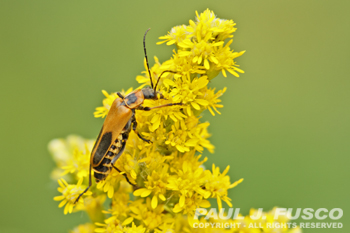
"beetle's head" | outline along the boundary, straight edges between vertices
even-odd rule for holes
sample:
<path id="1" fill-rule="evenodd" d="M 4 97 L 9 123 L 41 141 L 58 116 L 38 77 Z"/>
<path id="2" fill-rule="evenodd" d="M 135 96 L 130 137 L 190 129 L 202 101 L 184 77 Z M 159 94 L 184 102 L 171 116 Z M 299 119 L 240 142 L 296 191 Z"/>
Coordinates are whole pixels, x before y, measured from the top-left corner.
<path id="1" fill-rule="evenodd" d="M 164 98 L 163 94 L 159 91 L 156 91 L 154 90 L 150 87 L 145 87 L 147 88 L 143 88 L 142 91 L 145 99 L 154 99 L 152 100 L 158 99 L 158 95 L 160 99 L 164 99 Z"/>

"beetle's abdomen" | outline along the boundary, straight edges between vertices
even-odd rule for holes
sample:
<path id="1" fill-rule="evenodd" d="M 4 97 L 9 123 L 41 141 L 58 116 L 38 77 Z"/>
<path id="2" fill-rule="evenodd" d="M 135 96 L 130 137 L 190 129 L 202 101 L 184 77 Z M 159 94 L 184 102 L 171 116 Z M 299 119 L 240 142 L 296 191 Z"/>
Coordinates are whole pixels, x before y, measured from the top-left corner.
<path id="1" fill-rule="evenodd" d="M 112 164 L 113 159 L 117 156 L 119 156 L 123 153 L 130 130 L 130 126 L 128 123 L 126 127 L 119 135 L 104 157 L 102 161 L 98 166 L 92 167 L 94 171 L 94 176 L 96 180 L 97 183 L 103 180 L 105 180 L 111 171 L 113 169 Z"/>

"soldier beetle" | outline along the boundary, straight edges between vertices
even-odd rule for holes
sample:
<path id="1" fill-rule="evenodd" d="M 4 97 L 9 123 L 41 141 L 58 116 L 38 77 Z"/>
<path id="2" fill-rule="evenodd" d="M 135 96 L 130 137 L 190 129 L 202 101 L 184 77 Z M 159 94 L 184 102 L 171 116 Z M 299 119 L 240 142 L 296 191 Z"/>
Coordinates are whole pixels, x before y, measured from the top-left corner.
<path id="1" fill-rule="evenodd" d="M 75 204 L 79 199 L 92 185 L 91 174 L 91 170 L 93 170 L 95 179 L 97 183 L 103 180 L 105 180 L 113 168 L 120 172 L 121 172 L 114 164 L 123 153 L 131 128 L 137 134 L 139 138 L 147 142 L 151 141 L 144 138 L 136 131 L 137 123 L 135 117 L 135 110 L 142 110 L 147 111 L 158 108 L 177 105 L 182 105 L 182 103 L 171 103 L 154 107 L 146 107 L 142 106 L 145 99 L 157 100 L 159 98 L 164 99 L 162 93 L 156 90 L 159 80 L 165 72 L 176 73 L 173 71 L 163 71 L 154 86 L 153 83 L 146 51 L 145 40 L 147 33 L 150 29 L 148 29 L 144 35 L 143 44 L 146 62 L 150 79 L 151 87 L 147 87 L 142 89 L 137 89 L 125 96 L 118 92 L 117 94 L 120 98 L 115 99 L 111 106 L 91 153 L 89 172 L 89 186 L 76 198 Z M 125 173 L 124 175 L 127 181 L 131 184 L 131 183 Z"/>

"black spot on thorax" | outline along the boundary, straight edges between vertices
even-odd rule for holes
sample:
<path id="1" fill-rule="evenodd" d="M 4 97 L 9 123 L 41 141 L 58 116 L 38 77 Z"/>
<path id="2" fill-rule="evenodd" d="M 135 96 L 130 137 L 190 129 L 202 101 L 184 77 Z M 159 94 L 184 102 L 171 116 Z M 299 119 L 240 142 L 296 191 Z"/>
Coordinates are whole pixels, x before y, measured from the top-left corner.
<path id="1" fill-rule="evenodd" d="M 136 102 L 137 98 L 135 94 L 133 93 L 132 93 L 126 97 L 127 103 L 127 105 L 130 105 Z"/>

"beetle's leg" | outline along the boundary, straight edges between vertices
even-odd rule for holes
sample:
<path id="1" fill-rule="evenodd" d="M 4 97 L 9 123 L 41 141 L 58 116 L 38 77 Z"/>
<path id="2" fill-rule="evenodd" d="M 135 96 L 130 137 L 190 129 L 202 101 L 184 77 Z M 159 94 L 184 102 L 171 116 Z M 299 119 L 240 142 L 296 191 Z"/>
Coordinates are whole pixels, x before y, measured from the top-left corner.
<path id="1" fill-rule="evenodd" d="M 90 188 L 92 184 L 91 175 L 91 165 L 90 163 L 89 172 L 89 186 L 80 194 L 79 195 L 75 201 L 74 200 L 74 204 L 76 204 L 82 195 L 87 192 L 89 188 Z"/>
<path id="2" fill-rule="evenodd" d="M 134 191 L 140 188 L 135 184 L 132 183 L 127 176 L 127 174 L 125 173 L 121 174 L 123 175 L 128 183 L 132 186 L 133 186 Z M 114 164 L 112 164 L 112 167 L 118 171 L 120 173 L 122 173 L 122 171 L 116 167 L 115 168 Z"/>
<path id="3" fill-rule="evenodd" d="M 168 104 L 163 105 L 152 107 L 145 107 L 141 105 L 136 109 L 139 110 L 149 111 L 153 109 L 165 107 L 169 106 L 180 105 L 185 105 L 182 103 L 170 103 Z"/>
<path id="4" fill-rule="evenodd" d="M 126 98 L 119 92 L 117 92 L 117 95 L 122 99 Z"/>
<path id="5" fill-rule="evenodd" d="M 122 154 L 124 151 L 126 143 L 126 140 L 128 136 L 127 134 L 122 135 L 127 137 L 125 138 L 123 138 L 122 145 L 122 147 L 117 155 L 112 159 L 111 163 L 112 167 L 118 171 L 120 174 L 121 172 L 121 170 L 120 170 L 114 165 L 117 160 Z M 123 173 L 123 175 L 128 183 L 133 186 L 135 185 L 131 183 L 126 174 L 127 173 Z"/>
<path id="6" fill-rule="evenodd" d="M 133 131 L 137 134 L 139 138 L 148 143 L 151 143 L 151 141 L 142 137 L 140 133 L 136 130 L 137 126 L 137 123 L 135 117 L 133 117 L 132 120 L 133 127 Z"/>
<path id="7" fill-rule="evenodd" d="M 124 176 L 126 180 L 130 185 L 134 186 L 136 184 L 131 183 L 126 174 L 126 173 L 121 174 Z M 115 168 L 114 164 L 112 164 L 112 167 L 118 171 L 120 173 L 122 173 L 122 171 L 116 167 Z"/>

